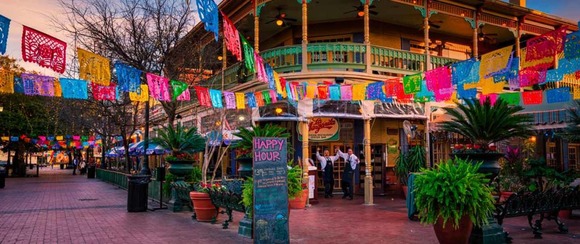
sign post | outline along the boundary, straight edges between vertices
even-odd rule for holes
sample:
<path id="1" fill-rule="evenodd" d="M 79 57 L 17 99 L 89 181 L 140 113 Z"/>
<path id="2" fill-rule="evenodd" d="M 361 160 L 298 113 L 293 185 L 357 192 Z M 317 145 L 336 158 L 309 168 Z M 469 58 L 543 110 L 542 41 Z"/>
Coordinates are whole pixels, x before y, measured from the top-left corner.
<path id="1" fill-rule="evenodd" d="M 254 232 L 254 243 L 289 243 L 288 201 L 287 176 L 287 153 L 286 138 L 259 137 L 253 139 L 253 162 L 254 198 L 253 216 Z"/>

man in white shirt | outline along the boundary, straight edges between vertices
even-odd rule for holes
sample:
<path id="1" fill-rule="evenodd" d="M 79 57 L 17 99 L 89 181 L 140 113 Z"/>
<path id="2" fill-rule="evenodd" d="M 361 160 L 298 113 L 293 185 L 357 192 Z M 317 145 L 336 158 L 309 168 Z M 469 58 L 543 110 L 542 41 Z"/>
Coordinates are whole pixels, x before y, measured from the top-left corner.
<path id="1" fill-rule="evenodd" d="M 319 154 L 320 148 L 317 148 L 316 156 L 321 165 L 321 169 L 323 173 L 323 180 L 325 188 L 325 198 L 333 197 L 332 193 L 334 185 L 333 169 L 334 163 L 339 157 L 337 156 L 330 156 L 329 150 L 325 149 L 323 153 L 324 157 Z"/>
<path id="2" fill-rule="evenodd" d="M 353 173 L 355 172 L 357 165 L 360 161 L 356 155 L 354 155 L 352 149 L 349 147 L 346 154 L 342 152 L 337 147 L 336 152 L 337 156 L 342 157 L 345 161 L 345 166 L 343 171 L 341 183 L 342 185 L 342 189 L 344 194 L 342 198 L 344 199 L 348 197 L 351 201 L 353 198 L 353 183 L 352 185 Z"/>

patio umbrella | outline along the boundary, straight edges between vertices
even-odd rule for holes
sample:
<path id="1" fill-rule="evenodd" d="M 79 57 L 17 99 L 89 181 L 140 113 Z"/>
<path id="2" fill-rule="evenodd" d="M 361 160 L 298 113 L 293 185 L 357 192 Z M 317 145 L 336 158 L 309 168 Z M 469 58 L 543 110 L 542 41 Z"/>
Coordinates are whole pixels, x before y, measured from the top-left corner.
<path id="1" fill-rule="evenodd" d="M 145 145 L 144 141 L 141 141 L 137 143 L 136 144 L 133 151 L 130 150 L 131 155 L 143 155 L 145 151 L 147 155 L 160 155 L 165 154 L 170 150 L 167 150 L 161 146 L 155 143 L 151 142 L 150 141 L 147 150 L 143 150 Z"/>

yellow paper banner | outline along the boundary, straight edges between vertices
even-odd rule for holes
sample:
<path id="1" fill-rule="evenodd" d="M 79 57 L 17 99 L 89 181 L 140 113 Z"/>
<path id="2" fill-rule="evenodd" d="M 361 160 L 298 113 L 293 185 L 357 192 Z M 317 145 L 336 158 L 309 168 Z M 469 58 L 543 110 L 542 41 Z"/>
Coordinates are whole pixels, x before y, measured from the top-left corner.
<path id="1" fill-rule="evenodd" d="M 236 101 L 236 105 L 237 109 L 245 109 L 245 102 L 246 104 L 245 98 L 245 94 L 243 93 L 235 93 Z"/>
<path id="2" fill-rule="evenodd" d="M 506 83 L 504 82 L 500 82 L 496 83 L 493 81 L 493 77 L 489 77 L 491 78 L 484 79 L 480 81 L 482 89 L 481 91 L 483 95 L 486 95 L 494 93 L 503 93 L 503 90 Z"/>
<path id="3" fill-rule="evenodd" d="M 14 93 L 14 85 L 13 87 L 14 79 L 14 75 L 12 71 L 8 70 L 0 69 L 0 93 Z"/>
<path id="4" fill-rule="evenodd" d="M 139 86 L 141 91 L 140 93 L 134 92 L 129 92 L 129 97 L 131 101 L 136 102 L 144 102 L 148 101 L 149 97 L 149 93 L 148 86 L 144 84 Z"/>
<path id="5" fill-rule="evenodd" d="M 353 92 L 352 96 L 352 100 L 354 101 L 365 100 L 366 91 L 367 85 L 365 84 L 354 84 L 352 87 L 352 92 Z"/>
<path id="6" fill-rule="evenodd" d="M 55 78 L 54 83 L 54 96 L 57 97 L 62 97 L 62 88 L 60 82 L 58 78 Z"/>
<path id="7" fill-rule="evenodd" d="M 485 54 L 481 56 L 480 69 L 480 77 L 483 78 L 487 75 L 500 71 L 506 68 L 508 64 L 511 54 L 513 47 L 509 46 Z"/>
<path id="8" fill-rule="evenodd" d="M 5 141 L 9 141 L 10 138 L 6 136 L 4 136 L 0 138 L 2 139 L 0 140 Z"/>
<path id="9" fill-rule="evenodd" d="M 56 136 L 56 140 L 58 141 L 62 141 L 63 140 L 63 136 L 61 134 L 60 136 Z"/>
<path id="10" fill-rule="evenodd" d="M 316 96 L 317 90 L 317 86 L 312 84 L 308 84 L 306 87 L 306 97 L 309 98 L 314 99 Z"/>
<path id="11" fill-rule="evenodd" d="M 77 47 L 77 51 L 79 63 L 79 73 L 80 79 L 84 79 L 103 86 L 109 86 L 110 84 L 111 77 L 109 60 L 106 58 L 88 51 L 78 48 Z"/>
<path id="12" fill-rule="evenodd" d="M 573 99 L 576 100 L 580 99 L 580 87 L 574 87 L 573 90 Z"/>

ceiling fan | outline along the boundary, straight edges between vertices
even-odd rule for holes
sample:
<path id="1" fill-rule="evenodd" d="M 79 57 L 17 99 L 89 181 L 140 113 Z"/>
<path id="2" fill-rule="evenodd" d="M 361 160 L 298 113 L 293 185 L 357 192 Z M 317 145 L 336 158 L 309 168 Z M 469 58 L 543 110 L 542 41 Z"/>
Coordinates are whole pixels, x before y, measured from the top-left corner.
<path id="1" fill-rule="evenodd" d="M 360 4 L 362 5 L 356 6 L 351 6 L 355 9 L 353 10 L 342 13 L 345 14 L 356 12 L 358 14 L 356 15 L 360 17 L 364 16 L 364 5 Z M 378 15 L 378 12 L 371 10 L 370 9 L 373 9 L 377 7 L 374 5 L 370 5 L 369 7 L 369 13 L 373 15 Z"/>
<path id="2" fill-rule="evenodd" d="M 288 18 L 285 12 L 282 12 L 282 8 L 277 8 L 279 14 L 274 17 L 269 17 L 273 19 L 265 23 L 268 24 L 274 22 L 275 22 L 276 25 L 281 26 L 285 26 L 289 23 L 287 22 L 295 22 L 298 20 L 294 18 Z"/>
<path id="3" fill-rule="evenodd" d="M 442 20 L 429 20 L 428 23 L 429 23 L 429 27 L 432 28 L 438 29 L 442 27 L 441 26 L 440 24 L 444 23 L 443 22 Z M 424 28 L 424 26 L 421 26 L 420 30 L 423 30 Z"/>
<path id="4" fill-rule="evenodd" d="M 485 33 L 483 32 L 483 28 L 480 28 L 477 37 L 478 35 L 478 41 L 484 42 L 485 41 L 491 43 L 495 43 L 496 39 L 495 37 L 499 34 L 495 33 Z"/>

